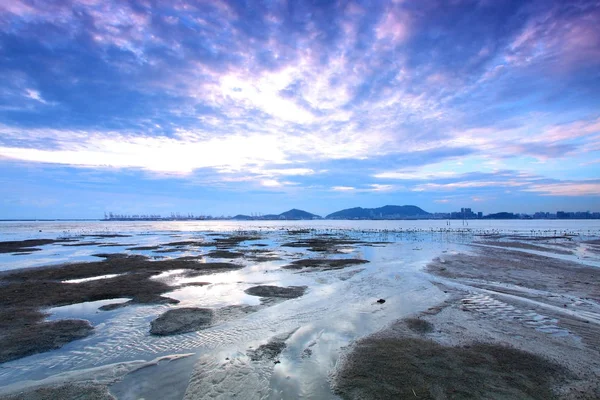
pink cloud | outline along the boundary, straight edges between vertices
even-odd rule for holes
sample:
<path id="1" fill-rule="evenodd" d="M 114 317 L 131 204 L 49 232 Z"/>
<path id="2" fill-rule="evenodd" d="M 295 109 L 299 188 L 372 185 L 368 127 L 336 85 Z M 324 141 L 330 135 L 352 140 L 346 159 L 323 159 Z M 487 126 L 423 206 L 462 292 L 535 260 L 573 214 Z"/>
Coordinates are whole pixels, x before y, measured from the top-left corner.
<path id="1" fill-rule="evenodd" d="M 600 183 L 595 182 L 591 183 L 585 182 L 569 182 L 567 183 L 537 184 L 523 190 L 526 191 L 540 193 L 541 195 L 552 196 L 567 196 L 571 197 L 584 196 L 600 196 Z"/>
<path id="2" fill-rule="evenodd" d="M 408 14 L 397 8 L 389 8 L 387 12 L 383 16 L 381 20 L 375 29 L 377 39 L 382 40 L 389 40 L 393 43 L 396 44 L 403 42 L 409 37 L 410 29 Z"/>
<path id="3" fill-rule="evenodd" d="M 505 58 L 508 63 L 519 66 L 525 66 L 541 60 L 551 59 L 556 71 L 566 72 L 581 66 L 587 66 L 600 64 L 600 36 L 597 28 L 600 24 L 600 10 L 594 10 L 573 16 L 563 9 L 556 8 L 541 16 L 531 20 L 521 33 L 514 39 Z M 568 4 L 564 7 L 569 8 Z"/>

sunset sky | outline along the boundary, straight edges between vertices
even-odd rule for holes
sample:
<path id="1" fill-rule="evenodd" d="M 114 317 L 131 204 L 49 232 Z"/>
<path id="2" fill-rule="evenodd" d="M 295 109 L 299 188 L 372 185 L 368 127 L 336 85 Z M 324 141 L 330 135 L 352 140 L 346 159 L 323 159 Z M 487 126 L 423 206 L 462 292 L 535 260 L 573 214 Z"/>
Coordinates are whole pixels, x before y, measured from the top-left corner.
<path id="1" fill-rule="evenodd" d="M 469 207 L 482 212 L 600 211 L 600 1 L 417 0 L 381 1 L 122 1 L 114 0 L 46 1 L 0 0 L 0 218 L 102 218 L 104 212 L 147 213 L 193 212 L 198 214 L 279 213 L 293 207 L 324 215 L 343 208 L 413 204 L 433 213 Z"/>

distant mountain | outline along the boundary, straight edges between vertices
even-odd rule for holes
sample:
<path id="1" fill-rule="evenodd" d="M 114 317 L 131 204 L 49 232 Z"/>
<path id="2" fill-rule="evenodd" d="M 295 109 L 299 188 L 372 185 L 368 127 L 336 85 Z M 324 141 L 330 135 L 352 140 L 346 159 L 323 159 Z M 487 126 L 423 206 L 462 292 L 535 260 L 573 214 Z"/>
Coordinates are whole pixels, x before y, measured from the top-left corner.
<path id="1" fill-rule="evenodd" d="M 252 220 L 253 218 L 253 217 L 246 215 L 239 214 L 235 216 L 230 219 L 237 220 Z"/>
<path id="2" fill-rule="evenodd" d="M 231 219 L 238 220 L 304 220 L 321 219 L 321 217 L 317 215 L 301 210 L 297 209 L 291 209 L 291 210 L 284 212 L 280 214 L 268 214 L 259 216 L 237 215 Z"/>
<path id="3" fill-rule="evenodd" d="M 304 220 L 319 219 L 322 217 L 302 210 L 296 209 L 292 209 L 290 210 L 280 214 L 279 216 L 289 220 Z"/>
<path id="4" fill-rule="evenodd" d="M 519 219 L 518 215 L 508 212 L 498 212 L 500 213 L 490 214 L 488 215 L 483 217 L 483 219 Z"/>
<path id="5" fill-rule="evenodd" d="M 394 206 L 396 205 L 388 205 L 378 208 L 367 208 L 357 207 L 343 210 L 327 215 L 326 219 L 405 219 L 429 217 L 431 214 L 414 205 Z"/>

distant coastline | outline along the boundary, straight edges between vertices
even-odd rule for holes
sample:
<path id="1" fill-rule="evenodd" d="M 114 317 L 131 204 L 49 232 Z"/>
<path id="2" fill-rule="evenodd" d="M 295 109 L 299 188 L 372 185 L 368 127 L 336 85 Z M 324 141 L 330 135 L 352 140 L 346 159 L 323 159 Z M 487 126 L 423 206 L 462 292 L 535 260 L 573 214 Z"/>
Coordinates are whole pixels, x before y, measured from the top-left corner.
<path id="1" fill-rule="evenodd" d="M 166 217 L 158 215 L 129 215 L 106 213 L 104 220 L 111 221 L 194 221 L 217 220 L 254 221 L 287 221 L 310 220 L 474 220 L 483 219 L 496 220 L 535 219 L 563 220 L 568 219 L 600 219 L 600 212 L 583 211 L 579 212 L 569 212 L 559 211 L 555 213 L 539 212 L 532 214 L 505 212 L 492 213 L 485 215 L 481 212 L 473 212 L 471 208 L 463 208 L 459 211 L 447 213 L 431 213 L 413 205 L 388 205 L 378 208 L 369 208 L 355 207 L 334 212 L 324 217 L 299 209 L 292 209 L 280 214 L 261 214 L 212 217 L 213 216 L 196 216 L 192 214 L 183 215 L 174 213 Z"/>
<path id="2" fill-rule="evenodd" d="M 324 217 L 300 209 L 292 209 L 280 214 L 256 214 L 248 215 L 240 214 L 233 216 L 216 216 L 172 213 L 168 216 L 140 214 L 118 214 L 110 212 L 104 214 L 104 218 L 93 219 L 87 218 L 52 218 L 0 219 L 0 222 L 42 222 L 75 221 L 81 222 L 90 221 L 147 221 L 151 222 L 170 221 L 296 221 L 319 220 L 520 220 L 595 220 L 600 219 L 600 212 L 581 211 L 577 212 L 570 212 L 558 211 L 554 213 L 548 212 L 538 212 L 531 214 L 523 213 L 501 212 L 483 215 L 483 212 L 474 212 L 469 208 L 463 208 L 459 211 L 446 213 L 437 212 L 431 213 L 413 205 L 396 206 L 392 204 L 377 208 L 364 208 L 358 207 L 337 211 Z"/>

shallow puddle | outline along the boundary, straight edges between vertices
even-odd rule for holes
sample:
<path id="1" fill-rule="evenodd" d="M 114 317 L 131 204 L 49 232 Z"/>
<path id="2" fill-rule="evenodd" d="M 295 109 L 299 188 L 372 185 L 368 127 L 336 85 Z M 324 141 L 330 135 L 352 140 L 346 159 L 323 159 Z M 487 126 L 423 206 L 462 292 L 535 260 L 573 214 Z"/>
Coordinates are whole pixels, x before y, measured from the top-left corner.
<path id="1" fill-rule="evenodd" d="M 101 307 L 110 304 L 124 303 L 132 299 L 129 298 L 114 298 L 112 299 L 102 300 L 86 302 L 51 308 L 44 310 L 48 315 L 47 320 L 72 319 L 84 319 L 90 321 L 94 326 L 102 322 L 111 317 L 110 311 L 102 311 L 98 309 Z"/>

